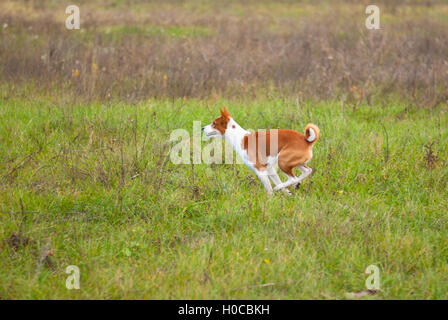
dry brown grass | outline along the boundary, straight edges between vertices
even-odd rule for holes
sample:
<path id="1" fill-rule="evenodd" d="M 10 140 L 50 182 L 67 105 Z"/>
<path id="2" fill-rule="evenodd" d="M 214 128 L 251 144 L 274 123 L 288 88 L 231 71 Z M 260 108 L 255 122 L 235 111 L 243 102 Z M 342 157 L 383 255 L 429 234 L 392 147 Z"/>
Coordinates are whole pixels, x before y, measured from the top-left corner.
<path id="1" fill-rule="evenodd" d="M 261 92 L 274 91 L 289 95 L 303 94 L 317 99 L 340 98 L 356 107 L 359 103 L 392 94 L 407 98 L 419 106 L 432 107 L 447 100 L 448 74 L 448 30 L 447 26 L 448 6 L 438 1 L 399 1 L 379 3 L 382 13 L 382 31 L 369 31 L 364 26 L 364 6 L 352 1 L 312 2 L 229 2 L 171 1 L 166 2 L 116 1 L 80 2 L 81 14 L 81 31 L 69 31 L 65 29 L 65 7 L 54 0 L 40 1 L 7 1 L 0 3 L 0 20 L 2 27 L 0 33 L 0 82 L 9 85 L 12 95 L 19 84 L 25 83 L 34 88 L 48 90 L 59 89 L 65 94 L 87 99 L 108 99 L 113 98 L 134 100 L 149 97 L 201 97 L 217 95 L 255 95 Z"/>

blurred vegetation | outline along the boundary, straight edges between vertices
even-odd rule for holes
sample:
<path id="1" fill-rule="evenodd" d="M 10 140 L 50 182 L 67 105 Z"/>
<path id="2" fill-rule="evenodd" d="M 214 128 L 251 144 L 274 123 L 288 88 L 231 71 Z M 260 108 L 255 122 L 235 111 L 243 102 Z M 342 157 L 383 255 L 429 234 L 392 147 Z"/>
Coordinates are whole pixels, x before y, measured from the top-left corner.
<path id="1" fill-rule="evenodd" d="M 167 97 L 254 96 L 268 92 L 295 97 L 300 93 L 309 98 L 326 99 L 330 98 L 349 99 L 352 87 L 357 87 L 367 103 L 392 95 L 422 107 L 432 108 L 446 101 L 448 82 L 448 4 L 442 1 L 389 1 L 379 2 L 381 13 L 381 30 L 366 30 L 365 25 L 365 3 L 357 1 L 96 1 L 79 1 L 81 13 L 81 30 L 66 30 L 65 25 L 65 5 L 57 1 L 45 0 L 41 1 L 3 1 L 0 5 L 0 20 L 2 27 L 0 33 L 0 83 L 5 84 L 30 84 L 43 90 L 61 89 L 65 95 L 87 100 L 129 99 L 136 100 L 152 97 Z"/>

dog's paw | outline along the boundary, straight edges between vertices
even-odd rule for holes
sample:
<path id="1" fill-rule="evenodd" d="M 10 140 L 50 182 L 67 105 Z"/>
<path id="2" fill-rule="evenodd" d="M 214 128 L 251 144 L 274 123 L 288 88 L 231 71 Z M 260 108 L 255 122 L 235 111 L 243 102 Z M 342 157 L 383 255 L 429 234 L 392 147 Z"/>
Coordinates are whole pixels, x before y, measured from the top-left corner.
<path id="1" fill-rule="evenodd" d="M 301 184 L 300 182 L 295 185 L 295 189 L 299 189 Z"/>

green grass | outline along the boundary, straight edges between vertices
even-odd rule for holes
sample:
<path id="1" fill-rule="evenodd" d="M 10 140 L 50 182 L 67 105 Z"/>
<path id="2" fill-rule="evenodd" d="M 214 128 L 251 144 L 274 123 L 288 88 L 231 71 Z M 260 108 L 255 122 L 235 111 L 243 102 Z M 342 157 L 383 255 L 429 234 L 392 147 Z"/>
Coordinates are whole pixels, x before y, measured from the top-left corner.
<path id="1" fill-rule="evenodd" d="M 212 34 L 212 30 L 208 28 L 204 27 L 192 26 L 180 26 L 182 27 L 168 26 L 164 27 L 160 26 L 148 26 L 144 27 L 140 26 L 110 26 L 103 28 L 105 34 L 113 38 L 115 41 L 120 40 L 124 37 L 129 36 L 135 35 L 156 36 L 164 36 L 170 38 L 182 38 L 203 37 L 208 36 Z"/>
<path id="2" fill-rule="evenodd" d="M 381 291 L 366 299 L 448 299 L 447 170 L 448 116 L 445 109 L 423 110 L 398 102 L 341 108 L 340 102 L 327 101 L 302 103 L 299 114 L 294 100 L 275 98 L 246 101 L 152 100 L 131 105 L 123 103 L 93 104 L 70 104 L 43 97 L 7 98 L 5 91 L 0 102 L 0 298 L 13 299 L 173 298 L 318 299 L 344 299 L 349 292 L 365 291 L 366 268 L 373 264 L 380 268 Z M 317 170 L 290 198 L 280 193 L 270 198 L 265 195 L 261 184 L 244 165 L 174 165 L 169 160 L 169 134 L 173 129 L 184 128 L 192 132 L 192 121 L 210 122 L 224 103 L 238 122 L 246 128 L 290 128 L 302 131 L 305 123 L 314 122 L 321 128 L 321 138 L 315 146 L 311 166 Z M 81 290 L 68 290 L 65 286 L 67 265 L 77 265 L 81 271 Z M 29 239 L 28 244 L 14 248 L 8 241 L 12 234 L 18 234 L 22 224 L 20 237 Z M 428 142 L 437 158 L 432 165 L 426 159 Z M 46 257 L 45 246 L 52 249 L 53 255 Z"/>

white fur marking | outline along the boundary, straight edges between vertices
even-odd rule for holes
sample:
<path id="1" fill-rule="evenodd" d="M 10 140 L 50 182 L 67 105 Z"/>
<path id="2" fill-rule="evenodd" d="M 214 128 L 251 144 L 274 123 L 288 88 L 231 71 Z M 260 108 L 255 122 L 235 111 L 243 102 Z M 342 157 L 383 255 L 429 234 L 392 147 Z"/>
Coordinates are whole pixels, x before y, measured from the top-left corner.
<path id="1" fill-rule="evenodd" d="M 308 129 L 309 131 L 310 136 L 306 139 L 308 142 L 312 142 L 316 139 L 316 135 L 313 129 L 311 128 Z"/>

